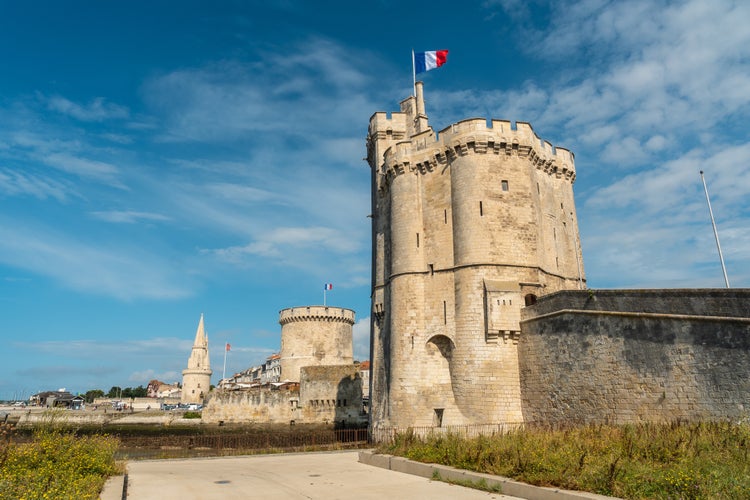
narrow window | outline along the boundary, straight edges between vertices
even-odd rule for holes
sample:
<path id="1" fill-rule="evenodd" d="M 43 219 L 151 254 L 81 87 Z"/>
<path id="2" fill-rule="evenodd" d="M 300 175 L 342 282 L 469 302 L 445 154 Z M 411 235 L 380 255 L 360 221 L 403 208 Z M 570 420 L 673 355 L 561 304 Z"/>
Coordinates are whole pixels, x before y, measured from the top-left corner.
<path id="1" fill-rule="evenodd" d="M 416 244 L 417 248 L 419 248 L 420 242 L 420 236 L 418 232 L 416 235 Z"/>
<path id="2" fill-rule="evenodd" d="M 444 320 L 444 324 L 447 324 L 447 306 L 446 301 L 443 301 L 443 306 Z"/>
<path id="3" fill-rule="evenodd" d="M 480 212 L 480 216 L 483 216 L 483 203 L 481 200 L 479 203 Z"/>
<path id="4" fill-rule="evenodd" d="M 539 183 L 536 184 L 538 194 L 540 194 L 540 190 Z"/>
<path id="5" fill-rule="evenodd" d="M 445 209 L 444 212 L 444 223 L 447 224 L 447 209 Z"/>
<path id="6" fill-rule="evenodd" d="M 429 264 L 430 274 L 431 276 L 434 275 L 434 264 Z"/>
<path id="7" fill-rule="evenodd" d="M 435 408 L 434 411 L 434 421 L 435 427 L 442 427 L 444 409 L 442 408 Z"/>
<path id="8" fill-rule="evenodd" d="M 508 191 L 509 189 L 509 185 L 507 180 L 502 180 L 501 183 L 502 191 Z"/>

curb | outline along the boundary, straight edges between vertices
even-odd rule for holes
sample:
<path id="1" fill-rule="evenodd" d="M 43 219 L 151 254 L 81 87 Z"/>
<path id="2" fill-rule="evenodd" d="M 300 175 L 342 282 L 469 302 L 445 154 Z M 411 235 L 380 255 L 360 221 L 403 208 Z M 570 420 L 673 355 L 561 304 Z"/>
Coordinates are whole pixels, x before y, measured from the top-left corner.
<path id="1" fill-rule="evenodd" d="M 463 484 L 484 482 L 489 487 L 499 487 L 502 494 L 513 496 L 529 500 L 603 500 L 616 498 L 597 494 L 530 485 L 499 476 L 464 470 L 442 465 L 422 463 L 395 456 L 380 454 L 370 451 L 359 451 L 359 462 L 363 464 L 432 479 L 438 474 L 440 479 Z"/>
<path id="2" fill-rule="evenodd" d="M 121 500 L 126 498 L 127 478 L 127 474 L 124 475 L 112 476 L 107 479 L 101 493 L 100 492 L 99 500 Z"/>

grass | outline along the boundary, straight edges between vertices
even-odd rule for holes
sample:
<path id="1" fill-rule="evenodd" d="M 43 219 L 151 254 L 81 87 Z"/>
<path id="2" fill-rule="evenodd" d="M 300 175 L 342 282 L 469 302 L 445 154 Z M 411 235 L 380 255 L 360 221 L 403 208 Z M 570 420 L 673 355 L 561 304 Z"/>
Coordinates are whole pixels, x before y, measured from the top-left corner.
<path id="1" fill-rule="evenodd" d="M 115 438 L 104 436 L 89 436 L 77 437 L 71 433 L 63 431 L 54 424 L 54 416 L 48 424 L 36 430 L 31 441 L 27 443 L 13 443 L 12 438 L 12 428 L 6 424 L 0 432 L 2 439 L 0 443 L 0 499 L 56 499 L 97 499 L 107 477 L 121 473 L 121 469 L 115 461 L 114 455 L 119 443 Z"/>
<path id="2" fill-rule="evenodd" d="M 716 422 L 686 423 L 675 422 L 670 424 L 638 424 L 618 426 L 593 425 L 570 428 L 528 428 L 507 433 L 468 439 L 454 434 L 434 435 L 421 439 L 410 433 L 399 434 L 391 445 L 380 446 L 378 452 L 393 454 L 422 462 L 443 464 L 459 468 L 503 476 L 530 484 L 591 492 L 631 499 L 677 499 L 750 498 L 750 462 L 748 456 L 750 445 L 750 425 Z"/>

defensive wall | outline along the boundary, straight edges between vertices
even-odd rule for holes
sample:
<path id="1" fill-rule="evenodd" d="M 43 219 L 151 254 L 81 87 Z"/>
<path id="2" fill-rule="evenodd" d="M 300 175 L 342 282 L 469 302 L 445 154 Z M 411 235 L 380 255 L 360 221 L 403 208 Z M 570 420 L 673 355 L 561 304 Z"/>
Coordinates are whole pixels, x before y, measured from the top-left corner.
<path id="1" fill-rule="evenodd" d="M 363 382 L 358 365 L 340 365 L 338 366 L 312 366 L 302 368 L 301 373 L 300 392 L 298 417 L 301 422 L 332 423 L 343 426 L 367 423 L 367 416 L 364 412 L 362 404 Z"/>
<path id="2" fill-rule="evenodd" d="M 602 422 L 613 423 L 710 419 L 747 419 L 750 415 L 750 289 L 603 290 L 563 291 L 540 298 L 536 304 L 521 311 L 521 335 L 518 345 L 523 419 L 527 422 Z"/>
<path id="3" fill-rule="evenodd" d="M 299 390 L 278 390 L 262 387 L 239 390 L 229 390 L 215 389 L 209 394 L 206 406 L 203 407 L 201 420 L 205 423 L 282 423 L 287 424 L 296 419 L 297 403 L 299 399 Z"/>
<path id="4" fill-rule="evenodd" d="M 300 375 L 301 380 L 299 385 L 294 384 L 293 389 L 275 389 L 267 387 L 260 387 L 237 390 L 227 390 L 217 389 L 211 392 L 207 403 L 202 412 L 202 421 L 206 423 L 274 423 L 279 424 L 304 423 L 335 424 L 344 426 L 357 425 L 367 421 L 362 412 L 362 380 L 359 370 L 359 365 L 345 365 L 318 366 L 302 367 Z"/>

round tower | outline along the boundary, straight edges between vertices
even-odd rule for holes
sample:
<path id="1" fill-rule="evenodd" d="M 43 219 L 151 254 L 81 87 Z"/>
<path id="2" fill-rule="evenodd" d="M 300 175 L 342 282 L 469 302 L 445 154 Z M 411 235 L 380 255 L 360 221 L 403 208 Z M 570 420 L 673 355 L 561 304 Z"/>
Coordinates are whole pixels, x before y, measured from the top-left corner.
<path id="1" fill-rule="evenodd" d="M 324 306 L 304 306 L 284 309 L 280 311 L 281 339 L 281 380 L 300 382 L 300 368 L 307 366 L 338 365 L 353 364 L 353 327 L 355 320 L 354 310 Z"/>
<path id="2" fill-rule="evenodd" d="M 210 388 L 210 381 L 212 373 L 208 349 L 208 339 L 204 327 L 204 320 L 202 313 L 196 333 L 194 344 L 188 362 L 187 368 L 182 371 L 183 377 L 183 381 L 181 403 L 203 403 L 209 392 Z"/>

